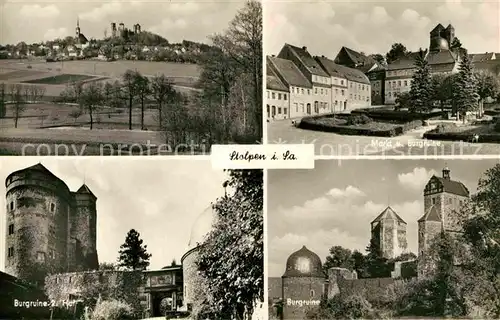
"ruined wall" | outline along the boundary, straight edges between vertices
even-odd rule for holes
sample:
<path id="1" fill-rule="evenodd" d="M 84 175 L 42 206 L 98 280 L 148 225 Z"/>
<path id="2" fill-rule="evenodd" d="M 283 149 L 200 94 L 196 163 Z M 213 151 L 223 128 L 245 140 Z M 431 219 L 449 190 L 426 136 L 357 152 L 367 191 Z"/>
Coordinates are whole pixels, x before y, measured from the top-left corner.
<path id="1" fill-rule="evenodd" d="M 326 283 L 326 278 L 300 277 L 282 277 L 283 315 L 283 319 L 304 319 L 308 311 L 315 308 L 318 308 L 325 291 Z"/>
<path id="2" fill-rule="evenodd" d="M 6 245 L 6 271 L 11 274 L 20 278 L 42 284 L 46 274 L 65 271 L 67 269 L 66 258 L 67 254 L 68 216 L 71 200 L 65 186 L 50 183 L 45 176 L 39 177 L 35 174 L 31 176 L 12 177 L 12 182 L 7 186 Z"/>
<path id="3" fill-rule="evenodd" d="M 68 301 L 78 299 L 94 302 L 100 295 L 102 299 L 113 299 L 122 300 L 131 305 L 139 315 L 148 307 L 148 297 L 144 290 L 146 282 L 146 276 L 140 271 L 88 271 L 86 272 L 76 272 L 57 274 L 47 276 L 45 280 L 45 289 L 49 299 L 54 300 L 56 304 L 61 304 Z"/>
<path id="4" fill-rule="evenodd" d="M 376 301 L 382 297 L 381 294 L 391 286 L 399 282 L 403 282 L 403 280 L 399 280 L 392 278 L 382 278 L 360 279 L 356 279 L 351 271 L 341 268 L 333 268 L 329 270 L 329 276 L 328 280 L 329 282 L 328 299 L 338 294 L 344 295 L 361 294 L 366 297 L 368 301 Z"/>

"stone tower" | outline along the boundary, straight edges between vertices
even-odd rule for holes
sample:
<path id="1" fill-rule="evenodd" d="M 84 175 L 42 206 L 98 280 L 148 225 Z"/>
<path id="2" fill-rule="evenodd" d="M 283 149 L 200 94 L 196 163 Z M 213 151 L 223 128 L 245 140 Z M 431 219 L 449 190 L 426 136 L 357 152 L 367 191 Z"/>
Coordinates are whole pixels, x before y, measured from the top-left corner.
<path id="1" fill-rule="evenodd" d="M 376 238 L 380 245 L 380 249 L 384 257 L 388 259 L 396 258 L 402 254 L 407 252 L 407 223 L 389 206 L 379 214 L 371 223 L 371 228 L 372 238 Z"/>
<path id="2" fill-rule="evenodd" d="M 39 164 L 11 173 L 6 179 L 6 201 L 7 205 L 6 218 L 7 231 L 6 236 L 6 250 L 5 266 L 6 272 L 17 277 L 34 283 L 43 284 L 46 274 L 76 271 L 82 269 L 97 268 L 97 255 L 95 251 L 96 243 L 95 237 L 96 231 L 95 196 L 79 195 L 81 192 L 72 193 L 64 182 L 57 177 L 41 164 Z M 86 261 L 85 255 L 79 252 L 86 253 L 93 252 Z"/>
<path id="3" fill-rule="evenodd" d="M 450 23 L 445 30 L 444 33 L 444 35 L 450 46 L 451 46 L 455 38 L 455 30 L 454 28 Z"/>
<path id="4" fill-rule="evenodd" d="M 424 215 L 418 221 L 418 270 L 419 276 L 423 276 L 432 269 L 431 257 L 428 252 L 436 236 L 442 231 L 450 233 L 456 233 L 460 231 L 459 221 L 457 213 L 465 200 L 469 198 L 469 192 L 463 183 L 451 180 L 450 171 L 446 166 L 442 171 L 442 176 L 440 177 L 433 175 L 425 187 L 424 192 Z"/>
<path id="5" fill-rule="evenodd" d="M 117 23 L 113 22 L 111 24 L 111 35 L 113 38 L 117 36 L 117 29 L 116 24 Z"/>
<path id="6" fill-rule="evenodd" d="M 75 253 L 75 269 L 80 270 L 94 270 L 98 268 L 98 263 L 96 245 L 96 222 L 97 218 L 96 209 L 96 202 L 97 198 L 84 183 L 76 192 L 72 193 L 75 201 L 75 209 L 72 216 L 70 234 L 70 247 L 74 247 L 74 250 L 70 250 Z"/>
<path id="7" fill-rule="evenodd" d="M 449 50 L 449 46 L 450 44 L 446 36 L 447 30 L 449 29 L 445 29 L 441 24 L 438 24 L 430 33 L 430 40 L 429 51 L 432 52 L 436 52 Z"/>

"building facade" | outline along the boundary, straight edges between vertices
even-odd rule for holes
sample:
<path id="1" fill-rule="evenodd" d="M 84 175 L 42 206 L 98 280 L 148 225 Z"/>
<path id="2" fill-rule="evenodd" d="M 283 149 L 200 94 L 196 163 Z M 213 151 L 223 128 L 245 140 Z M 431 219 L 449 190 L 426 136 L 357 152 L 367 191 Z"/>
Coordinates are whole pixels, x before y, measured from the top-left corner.
<path id="1" fill-rule="evenodd" d="M 432 176 L 424 189 L 424 215 L 418 221 L 418 274 L 422 276 L 429 273 L 433 266 L 429 252 L 435 239 L 443 231 L 452 234 L 456 234 L 460 229 L 458 218 L 458 212 L 465 202 L 469 197 L 469 192 L 463 183 L 451 179 L 450 171 L 447 167 L 442 170 L 442 177 Z"/>
<path id="2" fill-rule="evenodd" d="M 306 111 L 308 115 L 316 115 L 330 113 L 331 89 L 331 79 L 330 75 L 326 73 L 308 51 L 306 47 L 301 48 L 287 44 L 285 44 L 278 55 L 279 58 L 289 60 L 293 62 L 312 85 L 312 99 L 311 103 L 312 109 L 307 109 Z"/>
<path id="3" fill-rule="evenodd" d="M 274 70 L 271 66 L 271 63 L 267 57 L 266 61 L 267 65 L 266 72 L 266 90 L 267 100 L 266 109 L 267 119 L 280 120 L 290 118 L 290 94 L 289 89 L 280 79 L 276 74 Z"/>
<path id="4" fill-rule="evenodd" d="M 313 88 L 312 84 L 302 73 L 293 61 L 279 58 L 273 56 L 271 57 L 266 57 L 268 62 L 267 67 L 274 72 L 277 77 L 289 90 L 289 118 L 296 118 L 311 115 L 312 109 L 312 92 Z M 270 104 L 267 101 L 266 104 Z"/>
<path id="5" fill-rule="evenodd" d="M 407 223 L 389 206 L 379 214 L 371 223 L 371 233 L 372 239 L 376 239 L 376 243 L 380 244 L 380 250 L 384 258 L 389 259 L 393 259 L 403 254 L 408 252 L 407 233 Z"/>
<path id="6" fill-rule="evenodd" d="M 40 163 L 28 168 L 14 172 L 6 178 L 6 197 L 7 209 L 6 222 L 7 226 L 5 268 L 7 273 L 22 279 L 41 284 L 47 274 L 51 273 L 90 270 L 98 269 L 98 260 L 96 246 L 96 221 L 97 217 L 96 206 L 97 199 L 87 186 L 83 185 L 75 192 L 71 192 L 65 183 L 54 175 Z"/>

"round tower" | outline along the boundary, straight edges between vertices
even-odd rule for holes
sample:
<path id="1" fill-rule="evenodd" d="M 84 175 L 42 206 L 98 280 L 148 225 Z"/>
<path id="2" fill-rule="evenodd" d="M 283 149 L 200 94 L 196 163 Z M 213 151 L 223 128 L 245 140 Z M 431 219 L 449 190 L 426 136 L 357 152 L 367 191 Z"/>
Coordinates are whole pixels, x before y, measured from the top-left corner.
<path id="1" fill-rule="evenodd" d="M 183 292 L 183 309 L 186 310 L 191 311 L 196 314 L 200 311 L 201 304 L 206 298 L 205 290 L 206 286 L 205 281 L 198 271 L 197 261 L 200 245 L 204 243 L 206 237 L 210 232 L 216 219 L 216 213 L 211 205 L 202 212 L 196 219 L 191 231 L 187 252 L 182 256 L 181 261 L 183 272 L 184 285 Z"/>
<path id="2" fill-rule="evenodd" d="M 98 270 L 98 261 L 96 245 L 96 233 L 97 215 L 96 204 L 97 198 L 84 183 L 73 195 L 75 202 L 75 209 L 73 213 L 70 217 L 70 224 L 71 228 L 70 233 L 70 244 L 73 248 L 74 258 L 73 260 L 75 264 L 74 269 L 77 270 Z"/>
<path id="3" fill-rule="evenodd" d="M 308 310 L 318 306 L 325 292 L 326 276 L 322 269 L 322 262 L 318 255 L 303 246 L 301 249 L 291 254 L 287 260 L 285 272 L 282 277 L 283 315 L 283 319 L 304 319 Z"/>
<path id="4" fill-rule="evenodd" d="M 42 165 L 38 164 L 31 167 L 11 173 L 6 179 L 6 200 L 7 206 L 6 223 L 7 227 L 6 238 L 6 249 L 5 266 L 6 272 L 22 279 L 37 283 L 42 285 L 46 274 L 65 271 L 66 267 L 68 228 L 68 216 L 71 210 L 72 198 L 69 190 L 65 183 L 58 178 Z"/>

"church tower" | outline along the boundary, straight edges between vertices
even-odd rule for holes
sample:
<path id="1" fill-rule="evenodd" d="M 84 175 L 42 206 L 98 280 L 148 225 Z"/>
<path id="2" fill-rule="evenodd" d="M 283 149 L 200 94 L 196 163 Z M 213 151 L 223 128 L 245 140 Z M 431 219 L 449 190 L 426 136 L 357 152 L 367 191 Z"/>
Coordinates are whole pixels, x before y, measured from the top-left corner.
<path id="1" fill-rule="evenodd" d="M 425 187 L 424 192 L 424 215 L 418 221 L 418 272 L 419 276 L 425 275 L 433 265 L 430 264 L 428 252 L 433 243 L 433 241 L 442 231 L 450 233 L 454 233 L 459 232 L 460 228 L 457 213 L 463 205 L 465 200 L 469 198 L 469 192 L 463 183 L 452 180 L 449 168 L 445 167 L 442 171 L 442 176 L 440 177 L 433 175 Z"/>
<path id="2" fill-rule="evenodd" d="M 406 231 L 407 223 L 389 206 L 379 214 L 371 223 L 371 227 L 372 239 L 376 239 L 380 246 L 380 250 L 385 258 L 390 259 L 395 258 L 407 252 L 407 233 Z"/>
<path id="3" fill-rule="evenodd" d="M 79 22 L 79 18 L 77 18 L 76 33 L 76 38 L 79 39 L 80 35 L 80 29 Z"/>

